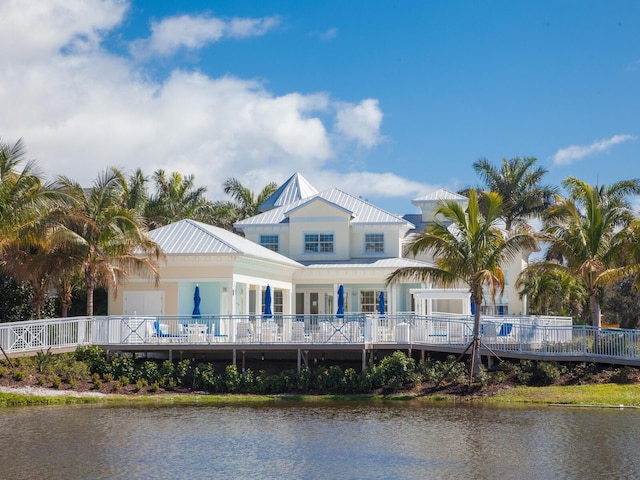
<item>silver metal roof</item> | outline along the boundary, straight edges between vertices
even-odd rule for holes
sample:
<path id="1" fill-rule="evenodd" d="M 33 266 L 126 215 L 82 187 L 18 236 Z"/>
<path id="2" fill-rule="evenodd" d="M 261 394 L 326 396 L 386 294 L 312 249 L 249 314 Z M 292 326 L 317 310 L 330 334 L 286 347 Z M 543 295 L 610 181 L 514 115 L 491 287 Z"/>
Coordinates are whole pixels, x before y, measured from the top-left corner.
<path id="1" fill-rule="evenodd" d="M 317 263 L 308 264 L 307 269 L 327 269 L 344 268 L 348 269 L 373 268 L 384 268 L 393 269 L 409 267 L 421 267 L 434 266 L 433 264 L 406 258 L 386 258 L 382 259 L 373 260 L 363 259 L 353 259 L 345 262 Z"/>
<path id="2" fill-rule="evenodd" d="M 297 172 L 292 176 L 282 185 L 266 200 L 259 207 L 260 211 L 265 211 L 292 203 L 298 200 L 304 199 L 317 194 L 319 192 L 299 173 Z"/>
<path id="3" fill-rule="evenodd" d="M 302 265 L 284 256 L 224 229 L 189 219 L 185 219 L 150 231 L 148 235 L 159 245 L 165 254 L 189 254 L 193 255 L 212 254 L 239 254 L 287 265 L 302 267 Z"/>
<path id="4" fill-rule="evenodd" d="M 393 224 L 406 226 L 408 228 L 413 228 L 414 226 L 400 217 L 385 211 L 359 198 L 353 196 L 335 188 L 318 193 L 310 197 L 298 200 L 290 204 L 278 207 L 258 215 L 243 220 L 236 223 L 235 226 L 240 229 L 245 226 L 258 225 L 276 225 L 288 222 L 288 213 L 305 204 L 313 201 L 318 198 L 322 199 L 352 213 L 352 224 Z"/>
<path id="5" fill-rule="evenodd" d="M 423 202 L 435 202 L 445 200 L 468 201 L 468 198 L 462 195 L 461 195 L 442 188 L 435 191 L 416 198 L 412 200 L 412 203 L 416 204 L 416 202 L 422 203 Z"/>

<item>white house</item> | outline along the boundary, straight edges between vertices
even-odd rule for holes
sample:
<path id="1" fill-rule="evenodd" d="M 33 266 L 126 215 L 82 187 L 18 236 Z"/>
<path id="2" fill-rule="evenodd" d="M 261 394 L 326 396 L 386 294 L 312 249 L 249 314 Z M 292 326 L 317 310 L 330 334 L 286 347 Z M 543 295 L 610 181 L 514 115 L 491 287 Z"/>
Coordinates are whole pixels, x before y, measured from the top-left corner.
<path id="1" fill-rule="evenodd" d="M 446 198 L 465 203 L 466 197 L 442 190 L 412 200 L 422 213 L 400 216 L 389 213 L 361 199 L 335 188 L 319 192 L 302 175 L 295 173 L 261 206 L 262 213 L 235 223 L 235 228 L 244 234 L 245 238 L 222 229 L 190 220 L 183 220 L 150 232 L 150 236 L 160 245 L 166 257 L 161 266 L 159 288 L 148 279 L 134 278 L 121 288 L 122 296 L 110 299 L 109 314 L 191 315 L 195 285 L 199 286 L 202 298 L 201 313 L 213 315 L 225 314 L 238 315 L 260 313 L 263 307 L 263 295 L 267 285 L 273 290 L 273 313 L 296 314 L 335 314 L 337 310 L 337 292 L 340 285 L 344 287 L 345 312 L 375 312 L 379 310 L 380 293 L 384 291 L 385 311 L 392 314 L 406 311 L 431 312 L 435 311 L 468 314 L 470 307 L 463 292 L 441 294 L 433 291 L 420 293 L 431 285 L 406 282 L 386 285 L 387 276 L 399 267 L 430 265 L 432 258 L 404 258 L 402 249 L 413 233 L 422 229 L 433 219 L 433 211 L 438 201 Z M 508 270 L 505 296 L 498 299 L 496 313 L 527 313 L 513 286 L 518 274 L 526 264 L 526 251 Z M 487 304 L 482 307 L 493 314 L 494 306 Z"/>

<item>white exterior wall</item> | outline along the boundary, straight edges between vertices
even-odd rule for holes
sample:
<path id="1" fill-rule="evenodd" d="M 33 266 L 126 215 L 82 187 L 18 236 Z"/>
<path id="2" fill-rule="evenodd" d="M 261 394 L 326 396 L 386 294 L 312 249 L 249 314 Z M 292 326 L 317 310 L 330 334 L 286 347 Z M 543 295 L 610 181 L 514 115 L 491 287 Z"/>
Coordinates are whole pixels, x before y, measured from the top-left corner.
<path id="1" fill-rule="evenodd" d="M 320 261 L 341 261 L 349 259 L 350 251 L 350 214 L 342 209 L 335 208 L 324 202 L 319 201 L 310 203 L 289 215 L 289 234 L 288 238 L 289 250 L 287 256 L 293 260 L 309 262 Z M 330 253 L 304 253 L 305 233 L 333 234 L 334 246 L 334 251 Z"/>

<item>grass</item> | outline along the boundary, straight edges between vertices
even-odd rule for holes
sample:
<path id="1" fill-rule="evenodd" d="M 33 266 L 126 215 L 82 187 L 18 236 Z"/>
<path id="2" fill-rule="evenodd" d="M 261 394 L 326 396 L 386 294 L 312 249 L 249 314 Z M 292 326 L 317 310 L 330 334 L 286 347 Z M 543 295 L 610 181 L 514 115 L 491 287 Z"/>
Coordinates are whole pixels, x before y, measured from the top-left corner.
<path id="1" fill-rule="evenodd" d="M 491 397 L 487 397 L 482 401 L 494 403 L 548 404 L 585 405 L 610 406 L 640 406 L 640 384 L 608 384 L 600 384 L 565 386 L 531 387 L 521 386 L 502 391 Z"/>
<path id="2" fill-rule="evenodd" d="M 142 406 L 149 405 L 239 405 L 273 403 L 335 402 L 356 401 L 362 402 L 403 401 L 455 402 L 462 400 L 455 396 L 438 394 L 417 398 L 409 395 L 254 395 L 199 395 L 195 394 L 159 395 L 116 395 L 100 397 L 74 396 L 43 396 L 8 393 L 0 393 L 0 407 L 32 406 L 43 405 L 72 405 L 93 404 Z M 467 401 L 498 404 L 528 404 L 549 405 L 553 404 L 572 405 L 617 406 L 622 405 L 640 407 L 640 384 L 623 385 L 617 384 L 596 384 L 590 385 L 532 387 L 520 386 L 501 391 L 489 397 L 473 398 Z"/>

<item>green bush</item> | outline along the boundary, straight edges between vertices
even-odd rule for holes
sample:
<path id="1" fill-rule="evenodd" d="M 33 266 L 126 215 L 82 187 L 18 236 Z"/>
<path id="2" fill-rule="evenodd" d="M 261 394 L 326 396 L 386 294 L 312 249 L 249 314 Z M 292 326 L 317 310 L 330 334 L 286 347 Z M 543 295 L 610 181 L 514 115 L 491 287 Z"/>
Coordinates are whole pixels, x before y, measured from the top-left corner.
<path id="1" fill-rule="evenodd" d="M 616 369 L 616 371 L 612 374 L 610 378 L 611 382 L 619 384 L 628 384 L 633 382 L 631 375 L 635 370 L 627 366 L 620 369 Z"/>
<path id="2" fill-rule="evenodd" d="M 189 388 L 193 388 L 193 382 L 194 378 L 193 373 L 193 368 L 191 367 L 191 363 L 189 359 L 183 359 L 176 364 L 174 372 L 174 377 L 178 385 L 184 387 Z"/>
<path id="3" fill-rule="evenodd" d="M 148 384 L 160 381 L 160 374 L 157 362 L 151 361 L 145 361 L 137 366 L 136 366 L 134 374 L 134 378 L 138 380 L 145 380 Z"/>
<path id="4" fill-rule="evenodd" d="M 110 369 L 114 377 L 119 379 L 121 377 L 133 378 L 134 374 L 134 362 L 132 359 L 124 357 L 117 357 L 111 362 Z"/>
<path id="5" fill-rule="evenodd" d="M 385 386 L 396 389 L 415 382 L 416 378 L 416 374 L 415 359 L 408 357 L 404 352 L 396 351 L 392 355 L 384 357 L 380 364 Z"/>
<path id="6" fill-rule="evenodd" d="M 224 389 L 223 381 L 221 376 L 216 374 L 213 365 L 208 363 L 204 363 L 197 366 L 194 373 L 194 381 L 196 389 L 211 392 L 222 392 Z"/>
<path id="7" fill-rule="evenodd" d="M 103 376 L 105 374 L 110 372 L 110 367 L 107 361 L 107 355 L 104 350 L 97 346 L 79 346 L 75 353 L 76 360 L 86 363 L 88 365 L 90 373 L 97 373 Z"/>
<path id="8" fill-rule="evenodd" d="M 231 393 L 236 393 L 240 391 L 242 386 L 242 374 L 238 370 L 236 365 L 228 365 L 225 370 L 225 374 L 224 379 L 226 390 Z"/>
<path id="9" fill-rule="evenodd" d="M 550 385 L 556 382 L 562 373 L 560 367 L 554 362 L 538 362 L 532 374 L 531 382 L 537 385 Z"/>
<path id="10" fill-rule="evenodd" d="M 306 393 L 310 390 L 312 383 L 312 378 L 311 371 L 307 366 L 303 366 L 297 376 L 297 387 L 298 391 L 302 393 Z"/>
<path id="11" fill-rule="evenodd" d="M 61 380 L 58 376 L 54 376 L 51 381 L 52 383 L 52 387 L 56 389 L 59 389 L 61 385 Z"/>

